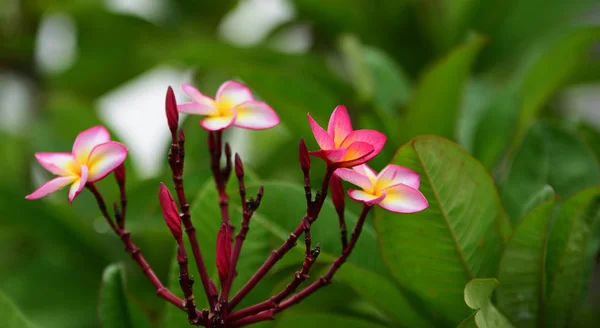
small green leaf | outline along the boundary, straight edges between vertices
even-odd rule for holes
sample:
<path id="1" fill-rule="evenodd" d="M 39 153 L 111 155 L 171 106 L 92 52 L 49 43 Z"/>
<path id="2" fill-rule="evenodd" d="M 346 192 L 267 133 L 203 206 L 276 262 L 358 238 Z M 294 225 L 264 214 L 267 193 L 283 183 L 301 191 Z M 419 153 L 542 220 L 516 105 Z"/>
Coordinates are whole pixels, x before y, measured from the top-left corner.
<path id="1" fill-rule="evenodd" d="M 456 137 L 456 127 L 459 114 L 459 109 L 465 83 L 477 55 L 485 43 L 485 39 L 480 36 L 475 36 L 468 41 L 451 51 L 448 55 L 431 66 L 420 79 L 410 101 L 406 117 L 401 123 L 403 140 L 408 140 L 413 137 L 424 134 L 434 134 L 452 139 Z"/>
<path id="2" fill-rule="evenodd" d="M 104 272 L 102 277 L 103 283 L 100 299 L 99 311 L 100 319 L 103 327 L 128 328 L 145 328 L 152 327 L 147 318 L 128 298 L 125 290 L 124 275 L 122 266 L 118 264 L 112 264 L 107 267 Z"/>
<path id="3" fill-rule="evenodd" d="M 32 328 L 36 327 L 27 319 L 15 305 L 7 296 L 0 292 L 0 325 L 4 328 Z"/>
<path id="4" fill-rule="evenodd" d="M 585 263 L 593 263 L 594 259 L 588 255 L 588 251 L 592 236 L 592 232 L 600 217 L 600 188 L 596 187 L 578 193 L 563 204 L 555 219 L 548 238 L 547 261 L 546 265 L 547 271 L 549 303 L 548 301 L 547 321 L 550 327 L 566 327 L 574 318 L 574 313 L 582 298 L 587 292 L 590 275 L 584 273 Z"/>
<path id="5" fill-rule="evenodd" d="M 497 306 L 516 327 L 544 327 L 545 277 L 544 263 L 545 255 L 545 244 L 547 236 L 547 229 L 555 203 L 554 199 L 541 204 L 521 220 L 507 246 L 501 259 L 498 277 L 502 283 L 497 292 Z"/>
<path id="6" fill-rule="evenodd" d="M 492 294 L 499 284 L 498 280 L 491 278 L 486 279 L 472 279 L 466 286 L 464 292 L 465 303 L 471 308 L 477 311 L 459 325 L 459 328 L 475 327 L 480 328 L 512 328 L 512 326 L 508 320 L 495 308 L 491 301 Z"/>
<path id="7" fill-rule="evenodd" d="M 503 245 L 503 213 L 495 186 L 484 167 L 456 144 L 442 138 L 431 136 L 416 138 L 400 149 L 392 162 L 415 170 L 421 177 L 420 189 L 429 202 L 429 208 L 421 212 L 412 214 L 399 214 L 377 209 L 375 223 L 379 237 L 380 250 L 389 269 L 399 285 L 413 293 L 426 304 L 433 320 L 444 325 L 456 325 L 471 313 L 462 300 L 464 287 L 473 278 L 495 276 Z"/>

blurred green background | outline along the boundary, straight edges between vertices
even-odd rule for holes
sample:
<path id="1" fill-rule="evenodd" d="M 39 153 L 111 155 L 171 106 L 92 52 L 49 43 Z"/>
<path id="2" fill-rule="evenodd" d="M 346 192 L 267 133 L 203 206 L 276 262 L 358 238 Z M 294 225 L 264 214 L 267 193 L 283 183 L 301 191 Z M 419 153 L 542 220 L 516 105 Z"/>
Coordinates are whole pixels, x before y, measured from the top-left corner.
<path id="1" fill-rule="evenodd" d="M 176 327 L 170 313 L 123 251 L 121 243 L 109 232 L 90 195 L 85 192 L 69 207 L 64 192 L 31 203 L 23 198 L 51 176 L 33 161 L 35 151 L 67 151 L 79 131 L 102 123 L 131 150 L 127 165 L 129 201 L 128 228 L 161 279 L 167 282 L 174 245 L 161 217 L 157 200 L 158 181 L 171 181 L 165 166 L 168 135 L 163 109 L 166 86 L 191 83 L 210 96 L 225 79 L 240 79 L 279 113 L 283 123 L 275 129 L 260 132 L 232 131 L 226 136 L 243 156 L 255 179 L 267 182 L 266 206 L 263 227 L 272 219 L 281 230 L 253 228 L 238 286 L 280 241 L 272 235 L 283 234 L 301 218 L 302 204 L 301 176 L 296 159 L 298 137 L 305 137 L 311 149 L 317 148 L 305 118 L 308 111 L 323 126 L 336 105 L 346 104 L 356 127 L 377 129 L 390 136 L 385 148 L 371 165 L 379 170 L 390 161 L 399 147 L 417 135 L 436 134 L 457 142 L 483 164 L 497 184 L 505 212 L 513 225 L 533 207 L 526 205 L 531 198 L 549 190 L 564 199 L 589 186 L 600 185 L 600 5 L 596 0 L 219 0 L 1 0 L 0 9 L 0 156 L 0 289 L 29 320 L 41 327 L 100 327 L 97 311 L 103 271 L 110 263 L 124 262 L 128 298 L 148 317 L 153 327 Z M 345 284 L 345 277 L 297 309 L 311 325 L 355 327 L 413 325 L 386 319 L 385 309 L 368 302 L 369 298 Z M 197 208 L 195 212 L 204 249 L 214 249 L 216 204 L 210 181 L 204 132 L 198 126 L 196 116 L 184 121 L 187 136 L 186 187 Z M 288 280 L 302 255 L 288 261 L 251 295 L 251 301 L 261 301 Z M 109 201 L 117 200 L 117 191 L 111 176 L 98 185 Z M 359 245 L 367 255 L 380 253 L 373 228 L 371 238 Z M 418 295 L 405 295 L 423 317 L 429 316 Z M 376 272 L 386 272 L 378 254 L 367 265 Z M 280 327 L 294 327 L 300 323 L 292 315 L 281 320 Z M 321 243 L 337 247 L 338 236 L 329 234 Z M 454 322 L 434 317 L 434 326 L 453 326 Z M 598 286 L 586 300 L 598 306 Z M 599 232 L 588 250 L 592 255 L 600 244 Z M 295 193 L 299 204 L 287 199 L 288 193 Z M 356 275 L 367 275 L 358 269 L 346 268 Z M 294 208 L 298 214 L 284 219 Z M 177 89 L 178 101 L 185 99 Z M 215 255 L 207 255 L 210 265 Z M 183 323 L 186 315 L 177 313 Z"/>

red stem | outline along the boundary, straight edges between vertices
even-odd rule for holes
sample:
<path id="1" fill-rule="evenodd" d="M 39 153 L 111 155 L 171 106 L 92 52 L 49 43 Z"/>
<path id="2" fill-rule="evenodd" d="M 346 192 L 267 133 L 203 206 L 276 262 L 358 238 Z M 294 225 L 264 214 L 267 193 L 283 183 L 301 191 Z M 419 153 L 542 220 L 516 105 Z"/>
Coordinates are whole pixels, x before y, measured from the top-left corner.
<path id="1" fill-rule="evenodd" d="M 223 222 L 227 224 L 231 231 L 233 229 L 230 220 L 228 206 L 229 198 L 226 189 L 226 180 L 220 166 L 220 160 L 222 153 L 222 131 L 217 131 L 215 132 L 209 132 L 209 149 L 211 156 L 211 167 L 216 186 L 219 196 L 219 205 Z"/>
<path id="2" fill-rule="evenodd" d="M 294 247 L 299 237 L 305 230 L 305 221 L 310 225 L 316 221 L 326 197 L 330 178 L 335 170 L 333 167 L 328 167 L 321 186 L 321 190 L 317 194 L 314 206 L 312 206 L 303 219 L 286 240 L 277 250 L 272 251 L 270 255 L 259 269 L 232 299 L 229 305 L 229 310 L 233 310 L 238 303 L 251 291 L 277 262 L 290 250 Z"/>
<path id="3" fill-rule="evenodd" d="M 179 144 L 172 142 L 171 149 L 169 156 L 169 161 L 172 172 L 172 176 L 176 191 L 177 196 L 182 214 L 181 219 L 192 248 L 192 252 L 196 263 L 206 297 L 212 308 L 215 305 L 218 295 L 210 278 L 207 271 L 196 235 L 196 231 L 191 220 L 190 207 L 187 201 L 184 188 L 182 175 L 183 171 L 184 155 L 184 144 L 183 140 L 179 140 Z"/>
<path id="4" fill-rule="evenodd" d="M 163 285 L 143 256 L 140 249 L 132 242 L 130 233 L 123 229 L 118 228 L 112 220 L 108 213 L 104 199 L 93 183 L 88 183 L 86 186 L 93 194 L 100 210 L 111 228 L 120 239 L 121 239 L 125 246 L 125 250 L 139 266 L 146 277 L 154 286 L 156 290 L 156 294 L 181 309 L 185 311 L 184 301 L 176 296 Z M 204 320 L 200 318 L 198 322 L 199 325 L 205 325 Z M 201 314 L 198 310 L 196 315 L 201 316 Z"/>

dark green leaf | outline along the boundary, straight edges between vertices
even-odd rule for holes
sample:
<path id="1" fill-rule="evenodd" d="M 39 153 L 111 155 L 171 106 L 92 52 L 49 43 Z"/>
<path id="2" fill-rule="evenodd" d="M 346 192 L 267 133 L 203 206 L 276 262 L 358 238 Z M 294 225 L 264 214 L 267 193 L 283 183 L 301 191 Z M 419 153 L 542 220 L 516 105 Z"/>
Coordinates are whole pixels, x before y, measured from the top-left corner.
<path id="1" fill-rule="evenodd" d="M 0 323 L 3 328 L 32 328 L 36 327 L 25 317 L 9 298 L 2 293 L 0 293 Z"/>
<path id="2" fill-rule="evenodd" d="M 497 306 L 516 327 L 544 327 L 544 303 L 546 297 L 544 259 L 548 225 L 556 201 L 552 200 L 542 203 L 521 220 L 507 246 L 501 259 L 498 277 L 502 283 L 497 291 Z"/>
<path id="3" fill-rule="evenodd" d="M 438 137 L 418 137 L 400 149 L 392 163 L 408 167 L 419 173 L 421 177 L 420 189 L 428 200 L 431 207 L 419 213 L 402 215 L 378 210 L 376 214 L 376 226 L 380 239 L 380 249 L 388 268 L 401 286 L 413 292 L 426 303 L 433 318 L 438 321 L 442 320 L 447 325 L 456 325 L 470 313 L 463 301 L 464 286 L 473 278 L 495 276 L 503 244 L 501 229 L 503 217 L 498 195 L 492 180 L 480 164 L 456 144 Z"/>
<path id="4" fill-rule="evenodd" d="M 316 327 L 325 325 L 332 328 L 381 328 L 386 326 L 361 319 L 348 316 L 344 316 L 327 313 L 305 313 L 299 312 L 295 313 L 291 312 L 291 313 L 282 315 L 280 318 L 276 319 L 275 327 L 284 328 L 295 328 L 293 327 L 303 328 L 309 326 Z"/>
<path id="5" fill-rule="evenodd" d="M 491 301 L 492 294 L 499 284 L 497 280 L 493 278 L 486 279 L 473 279 L 466 285 L 464 293 L 465 303 L 471 308 L 477 311 L 459 325 L 459 328 L 475 327 L 480 328 L 512 328 L 512 326 L 508 320 L 498 311 Z"/>

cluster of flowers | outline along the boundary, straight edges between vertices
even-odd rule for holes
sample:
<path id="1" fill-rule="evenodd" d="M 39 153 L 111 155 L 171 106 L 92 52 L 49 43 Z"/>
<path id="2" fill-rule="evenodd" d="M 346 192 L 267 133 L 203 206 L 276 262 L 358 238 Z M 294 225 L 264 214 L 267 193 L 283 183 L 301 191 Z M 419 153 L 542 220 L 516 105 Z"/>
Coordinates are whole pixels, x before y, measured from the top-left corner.
<path id="1" fill-rule="evenodd" d="M 167 93 L 166 114 L 172 140 L 169 162 L 179 203 L 179 208 L 166 186 L 160 183 L 159 198 L 165 220 L 178 245 L 177 259 L 180 265 L 180 280 L 185 299 L 180 299 L 163 286 L 154 274 L 125 229 L 125 215 L 126 205 L 124 161 L 128 151 L 124 145 L 111 140 L 108 130 L 100 125 L 79 133 L 70 152 L 36 153 L 36 159 L 45 169 L 59 176 L 44 184 L 25 199 L 37 199 L 71 185 L 67 196 L 70 204 L 85 187 L 93 193 L 104 216 L 113 230 L 125 242 L 126 250 L 141 267 L 148 278 L 155 286 L 159 295 L 187 312 L 190 323 L 195 325 L 225 327 L 237 327 L 272 318 L 274 314 L 300 301 L 322 286 L 330 283 L 332 277 L 350 254 L 355 245 L 369 210 L 375 205 L 396 213 L 411 213 L 421 211 L 428 207 L 427 201 L 418 189 L 420 182 L 419 175 L 410 169 L 396 165 L 389 165 L 378 173 L 365 164 L 381 152 L 387 137 L 375 130 L 354 130 L 346 108 L 340 105 L 333 111 L 326 131 L 308 114 L 308 121 L 320 149 L 309 153 L 303 140 L 300 141 L 299 160 L 303 172 L 307 201 L 306 216 L 280 248 L 272 253 L 261 267 L 233 298 L 229 300 L 229 292 L 236 274 L 235 267 L 253 214 L 260 204 L 263 192 L 261 187 L 255 198 L 246 198 L 243 164 L 237 153 L 233 165 L 229 144 L 222 145 L 221 132 L 231 126 L 256 130 L 271 128 L 280 123 L 278 115 L 268 104 L 255 100 L 248 86 L 229 80 L 220 87 L 214 99 L 199 92 L 196 88 L 184 84 L 182 88 L 192 101 L 178 104 L 170 87 Z M 221 295 L 208 276 L 196 238 L 183 186 L 184 133 L 178 126 L 180 113 L 205 115 L 199 124 L 207 130 L 211 164 L 219 198 L 223 223 L 217 237 L 217 267 L 221 284 Z M 339 216 L 343 252 L 325 275 L 301 291 L 290 297 L 307 277 L 311 266 L 320 252 L 319 247 L 311 248 L 310 227 L 316 221 L 330 185 L 332 190 L 332 199 Z M 266 274 L 280 258 L 292 248 L 301 234 L 305 234 L 306 256 L 302 268 L 284 290 L 264 302 L 237 311 L 233 309 Z M 183 241 L 182 222 L 189 238 L 205 292 L 211 308 L 200 311 L 195 308 L 192 286 L 193 282 L 187 267 L 187 255 Z M 233 242 L 234 229 L 229 220 L 228 201 L 225 185 L 232 171 L 232 165 L 238 179 L 244 212 L 241 229 Z M 114 171 L 121 193 L 121 206 L 114 205 L 115 222 L 111 219 L 101 194 L 93 184 L 105 176 Z M 345 196 L 340 178 L 361 188 L 348 190 L 348 197 L 365 205 L 350 239 L 347 238 L 344 218 Z M 327 170 L 321 186 L 313 201 L 309 174 L 311 163 L 309 154 L 324 160 Z M 219 164 L 224 149 L 226 163 L 224 168 Z"/>

